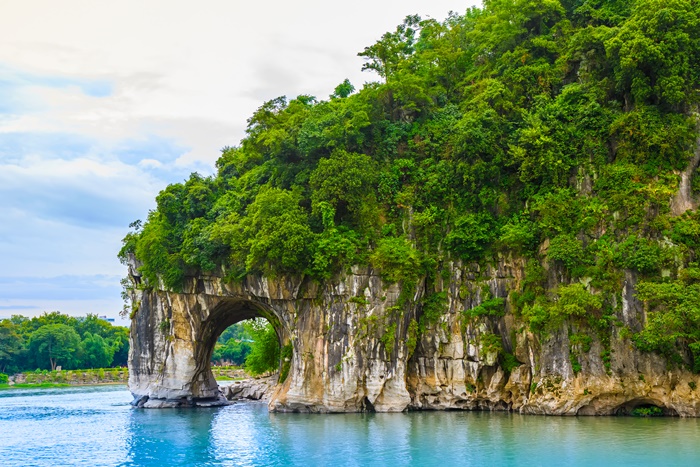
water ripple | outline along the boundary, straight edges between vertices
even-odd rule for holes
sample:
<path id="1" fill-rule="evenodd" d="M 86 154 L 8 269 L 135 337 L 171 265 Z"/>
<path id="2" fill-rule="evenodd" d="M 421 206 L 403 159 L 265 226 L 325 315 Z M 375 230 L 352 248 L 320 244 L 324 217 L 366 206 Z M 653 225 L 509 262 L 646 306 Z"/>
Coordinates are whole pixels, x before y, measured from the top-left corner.
<path id="1" fill-rule="evenodd" d="M 130 408 L 131 395 L 122 387 L 24 391 L 0 397 L 0 453 L 3 466 L 45 466 L 64 465 L 87 466 L 219 466 L 312 465 L 374 466 L 525 465 L 700 465 L 696 448 L 700 435 L 700 422 L 693 419 L 572 418 L 465 412 L 382 414 L 269 414 L 264 403 L 240 403 L 221 408 L 201 409 L 139 410 Z"/>

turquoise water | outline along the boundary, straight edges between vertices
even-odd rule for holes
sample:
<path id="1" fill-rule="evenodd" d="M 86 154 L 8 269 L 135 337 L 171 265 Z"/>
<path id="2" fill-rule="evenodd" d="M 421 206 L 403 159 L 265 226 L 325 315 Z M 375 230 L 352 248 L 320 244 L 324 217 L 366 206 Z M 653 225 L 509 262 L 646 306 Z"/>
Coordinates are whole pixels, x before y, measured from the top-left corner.
<path id="1" fill-rule="evenodd" d="M 105 387 L 2 391 L 0 395 L 0 465 L 5 466 L 194 466 L 279 465 L 366 466 L 533 465 L 700 465 L 700 421 L 695 419 L 573 418 L 526 416 L 499 413 L 439 412 L 392 414 L 350 414 L 336 415 L 268 414 L 265 404 L 239 403 L 226 407 L 206 409 L 140 410 L 130 408 L 131 397 L 125 387 Z"/>

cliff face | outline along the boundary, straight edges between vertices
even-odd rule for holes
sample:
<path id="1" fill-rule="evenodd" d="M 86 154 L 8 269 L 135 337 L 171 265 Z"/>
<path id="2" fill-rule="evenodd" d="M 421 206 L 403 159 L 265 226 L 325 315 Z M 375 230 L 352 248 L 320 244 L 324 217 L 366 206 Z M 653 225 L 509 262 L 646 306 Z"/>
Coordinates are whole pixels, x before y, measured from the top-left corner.
<path id="1" fill-rule="evenodd" d="M 567 320 L 544 338 L 529 331 L 509 307 L 524 275 L 524 260 L 502 257 L 495 266 L 483 267 L 453 263 L 427 290 L 421 281 L 407 301 L 397 284 L 387 284 L 370 270 L 359 268 L 324 285 L 293 278 L 247 277 L 242 283 L 228 284 L 215 275 L 189 278 L 182 293 L 136 290 L 134 296 L 136 308 L 132 323 L 129 385 L 137 405 L 149 407 L 222 404 L 223 400 L 208 364 L 216 338 L 229 324 L 260 315 L 272 322 L 283 344 L 291 343 L 293 350 L 287 379 L 277 385 L 269 404 L 270 410 L 319 412 L 392 411 L 431 409 L 511 410 L 529 414 L 602 415 L 628 412 L 639 406 L 657 406 L 669 415 L 700 416 L 699 377 L 657 355 L 636 350 L 623 329 L 638 330 L 645 320 L 644 311 L 634 295 L 635 275 L 627 272 L 610 334 L 590 333 L 585 345 L 571 337 L 582 330 Z M 468 317 L 464 312 L 482 303 L 487 296 L 505 299 L 505 315 Z M 429 293 L 439 293 L 443 300 L 433 320 L 421 319 L 427 308 L 420 304 Z M 135 284 L 141 279 L 133 266 L 129 271 Z"/>

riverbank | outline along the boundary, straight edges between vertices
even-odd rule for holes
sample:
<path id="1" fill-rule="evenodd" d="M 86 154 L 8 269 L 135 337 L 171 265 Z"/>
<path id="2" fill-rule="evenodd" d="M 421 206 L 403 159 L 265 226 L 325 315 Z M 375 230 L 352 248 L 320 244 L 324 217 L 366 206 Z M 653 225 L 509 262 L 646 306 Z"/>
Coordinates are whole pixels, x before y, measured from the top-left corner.
<path id="1" fill-rule="evenodd" d="M 42 370 L 18 373 L 10 376 L 8 383 L 0 383 L 0 390 L 36 388 L 51 388 L 111 384 L 128 384 L 128 368 L 122 367 L 120 368 L 84 369 L 72 370 L 60 370 L 56 371 Z M 250 377 L 242 368 L 234 366 L 225 367 L 213 367 L 212 371 L 217 381 L 237 381 Z"/>
<path id="2" fill-rule="evenodd" d="M 121 368 L 111 368 L 64 370 L 53 371 L 45 370 L 40 370 L 32 372 L 26 372 L 15 374 L 9 377 L 8 385 L 0 385 L 2 389 L 21 388 L 54 387 L 63 387 L 89 385 L 104 384 L 126 384 L 128 380 L 128 369 L 123 367 Z"/>
<path id="3" fill-rule="evenodd" d="M 38 384 L 0 384 L 0 391 L 6 390 L 19 389 L 34 389 L 55 388 L 70 387 L 73 385 L 62 383 L 42 383 Z"/>

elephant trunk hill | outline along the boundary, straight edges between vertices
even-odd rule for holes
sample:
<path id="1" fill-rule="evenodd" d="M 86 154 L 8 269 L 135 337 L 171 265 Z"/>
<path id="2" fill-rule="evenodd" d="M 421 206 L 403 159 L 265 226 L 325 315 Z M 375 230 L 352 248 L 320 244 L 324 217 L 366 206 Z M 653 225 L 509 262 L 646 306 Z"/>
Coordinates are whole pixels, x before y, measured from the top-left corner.
<path id="1" fill-rule="evenodd" d="M 246 136 L 238 146 L 223 148 L 213 177 L 197 175 L 163 190 L 145 222 L 135 221 L 119 255 L 130 270 L 124 285 L 132 317 L 129 384 L 139 406 L 154 407 L 224 403 L 208 364 L 217 338 L 230 324 L 256 317 L 266 318 L 274 327 L 281 345 L 280 377 L 270 401 L 271 410 L 325 412 L 448 409 L 508 410 L 541 414 L 641 414 L 699 416 L 700 352 L 700 185 L 698 129 L 698 90 L 700 86 L 700 8 L 697 1 L 493 0 L 441 21 L 412 16 L 359 54 L 381 79 L 356 90 L 347 79 L 325 100 L 306 95 L 268 100 L 249 118 Z"/>
<path id="2" fill-rule="evenodd" d="M 366 268 L 360 268 L 323 286 L 298 278 L 271 279 L 249 276 L 241 284 L 231 285 L 214 276 L 193 277 L 182 293 L 158 291 L 143 292 L 140 299 L 142 308 L 132 324 L 132 358 L 129 389 L 150 408 L 196 404 L 208 405 L 222 400 L 207 363 L 218 331 L 242 317 L 265 316 L 273 323 L 284 341 L 293 346 L 286 379 L 275 390 L 269 408 L 279 411 L 338 412 L 443 409 L 510 410 L 533 414 L 600 415 L 627 413 L 640 406 L 654 406 L 671 415 L 698 416 L 700 396 L 694 389 L 700 378 L 685 368 L 668 369 L 669 362 L 659 355 L 641 352 L 619 334 L 624 327 L 639 328 L 644 315 L 642 305 L 634 296 L 635 275 L 629 274 L 618 298 L 620 305 L 613 318 L 621 326 L 609 336 L 592 334 L 589 339 L 581 339 L 586 326 L 562 322 L 545 337 L 529 331 L 508 306 L 497 316 L 466 317 L 464 311 L 476 308 L 488 297 L 507 299 L 523 282 L 524 260 L 505 257 L 491 268 L 456 263 L 449 266 L 449 275 L 433 284 L 441 299 L 441 314 L 421 331 L 417 306 L 398 307 L 401 291 L 397 285 L 388 285 Z M 419 286 L 415 298 L 419 303 L 427 291 Z M 161 322 L 168 322 L 168 328 L 162 331 Z"/>

